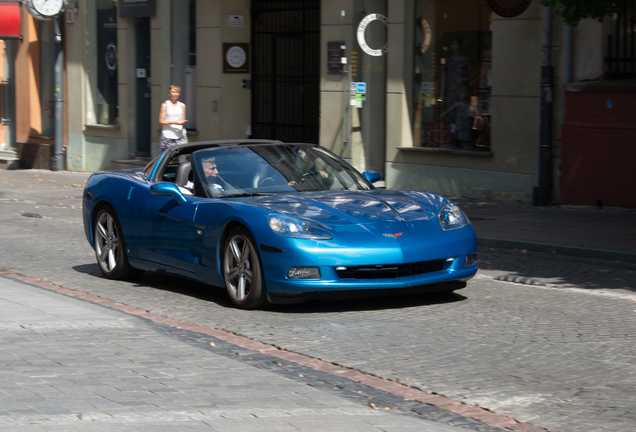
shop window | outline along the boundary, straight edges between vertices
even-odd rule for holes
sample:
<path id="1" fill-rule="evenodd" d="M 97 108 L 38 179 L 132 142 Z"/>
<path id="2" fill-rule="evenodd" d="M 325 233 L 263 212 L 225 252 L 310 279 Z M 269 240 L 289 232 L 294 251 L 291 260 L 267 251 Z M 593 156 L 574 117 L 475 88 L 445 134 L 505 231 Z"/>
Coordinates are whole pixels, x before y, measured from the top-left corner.
<path id="1" fill-rule="evenodd" d="M 415 13 L 417 25 L 414 33 L 416 38 L 414 101 L 414 146 L 476 151 L 490 151 L 492 66 L 491 44 L 492 40 L 492 12 L 485 0 L 417 0 Z"/>
<path id="2" fill-rule="evenodd" d="M 172 5 L 172 76 L 171 83 L 180 86 L 182 90 L 180 100 L 186 104 L 188 123 L 185 124 L 187 130 L 195 130 L 197 127 L 196 114 L 196 83 L 197 79 L 196 66 L 196 0 L 173 0 Z"/>
<path id="3" fill-rule="evenodd" d="M 87 82 L 87 124 L 114 125 L 119 125 L 118 100 L 118 56 L 117 33 L 117 0 L 97 0 L 93 2 L 87 2 L 87 15 L 94 18 L 88 20 L 86 45 L 87 49 L 87 68 L 86 72 Z"/>

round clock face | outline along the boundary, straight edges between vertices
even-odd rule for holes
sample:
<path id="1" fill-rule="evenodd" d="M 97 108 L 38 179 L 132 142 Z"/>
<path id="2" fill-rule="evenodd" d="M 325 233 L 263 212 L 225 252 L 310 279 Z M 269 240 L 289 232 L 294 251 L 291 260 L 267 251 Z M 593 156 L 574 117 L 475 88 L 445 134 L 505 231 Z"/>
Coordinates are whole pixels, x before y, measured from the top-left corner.
<path id="1" fill-rule="evenodd" d="M 55 17 L 59 15 L 63 10 L 66 4 L 66 0 L 27 0 L 27 7 L 35 18 L 42 19 L 50 19 Z"/>
<path id="2" fill-rule="evenodd" d="M 227 50 L 226 59 L 229 65 L 234 68 L 239 68 L 245 64 L 246 60 L 246 53 L 241 47 L 237 46 L 233 46 Z"/>
<path id="3" fill-rule="evenodd" d="M 492 10 L 498 15 L 509 18 L 518 16 L 525 11 L 528 7 L 532 0 L 487 0 Z"/>

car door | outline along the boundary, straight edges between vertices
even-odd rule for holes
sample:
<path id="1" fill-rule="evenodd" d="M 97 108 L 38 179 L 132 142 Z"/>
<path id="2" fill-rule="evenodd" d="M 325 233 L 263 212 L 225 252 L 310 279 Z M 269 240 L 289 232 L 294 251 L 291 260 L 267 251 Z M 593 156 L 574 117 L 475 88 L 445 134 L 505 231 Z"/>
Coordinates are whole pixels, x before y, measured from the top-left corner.
<path id="1" fill-rule="evenodd" d="M 197 254 L 196 231 L 194 224 L 194 218 L 198 204 L 202 198 L 186 196 L 186 203 L 180 204 L 173 196 L 161 196 L 153 195 L 147 187 L 136 187 L 132 192 L 130 204 L 130 218 L 133 223 L 131 235 L 138 254 L 139 258 L 159 264 L 171 271 L 194 277 Z"/>

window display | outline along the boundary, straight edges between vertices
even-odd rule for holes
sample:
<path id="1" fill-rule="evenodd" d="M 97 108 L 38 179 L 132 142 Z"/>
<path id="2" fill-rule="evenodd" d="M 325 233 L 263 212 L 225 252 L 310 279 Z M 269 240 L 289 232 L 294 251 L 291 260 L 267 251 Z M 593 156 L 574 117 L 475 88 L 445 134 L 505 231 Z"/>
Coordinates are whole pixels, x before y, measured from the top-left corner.
<path id="1" fill-rule="evenodd" d="M 118 104 L 118 56 L 117 33 L 117 0 L 97 0 L 86 3 L 87 12 L 86 31 L 86 119 L 86 125 L 119 125 Z"/>
<path id="2" fill-rule="evenodd" d="M 491 118 L 490 99 L 492 83 L 491 24 L 491 10 L 486 1 L 462 0 L 421 0 L 416 3 L 416 14 L 419 24 L 415 30 L 415 44 L 418 48 L 415 57 L 415 83 L 414 146 L 476 151 L 489 151 Z"/>
<path id="3" fill-rule="evenodd" d="M 98 78 L 97 99 L 97 123 L 106 125 L 119 123 L 118 116 L 118 100 L 117 77 L 118 58 L 117 39 L 117 13 L 116 3 L 112 0 L 103 0 L 98 2 L 97 13 L 97 61 Z"/>

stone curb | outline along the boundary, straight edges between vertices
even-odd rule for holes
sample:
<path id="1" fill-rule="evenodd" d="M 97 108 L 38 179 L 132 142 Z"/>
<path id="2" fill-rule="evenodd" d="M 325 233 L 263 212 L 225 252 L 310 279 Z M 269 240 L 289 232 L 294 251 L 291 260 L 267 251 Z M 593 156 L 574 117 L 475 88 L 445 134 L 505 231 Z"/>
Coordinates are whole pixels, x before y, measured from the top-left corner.
<path id="1" fill-rule="evenodd" d="M 636 253 L 612 251 L 608 250 L 589 248 L 565 246 L 525 241 L 485 238 L 477 237 L 477 245 L 483 247 L 511 249 L 524 249 L 529 251 L 545 253 L 551 254 L 551 253 L 582 258 L 596 259 L 626 263 L 631 264 L 636 264 Z"/>
<path id="2" fill-rule="evenodd" d="M 423 391 L 339 365 L 326 362 L 319 359 L 288 351 L 219 329 L 204 327 L 188 322 L 165 317 L 128 305 L 87 293 L 62 287 L 38 278 L 26 276 L 0 269 L 0 275 L 12 279 L 72 297 L 80 299 L 109 308 L 117 310 L 174 328 L 185 330 L 207 335 L 238 346 L 301 365 L 322 372 L 341 377 L 402 398 L 442 408 L 459 415 L 470 418 L 490 426 L 502 428 L 507 430 L 525 432 L 548 432 L 545 428 L 526 423 L 521 423 L 509 417 L 493 413 L 484 409 Z"/>

